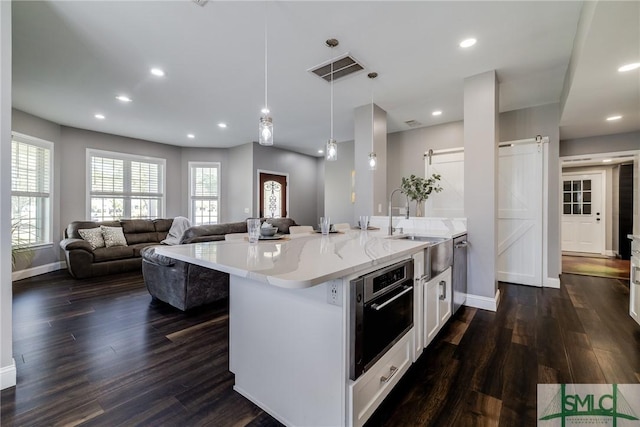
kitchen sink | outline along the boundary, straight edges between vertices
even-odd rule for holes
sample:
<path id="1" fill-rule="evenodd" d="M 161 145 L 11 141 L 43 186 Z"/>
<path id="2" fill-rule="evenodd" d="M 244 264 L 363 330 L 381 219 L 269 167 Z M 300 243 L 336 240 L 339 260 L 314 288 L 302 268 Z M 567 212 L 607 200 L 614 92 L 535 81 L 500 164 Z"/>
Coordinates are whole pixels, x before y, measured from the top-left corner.
<path id="1" fill-rule="evenodd" d="M 434 277 L 443 272 L 453 264 L 453 240 L 449 238 L 407 234 L 396 237 L 396 239 L 417 241 L 430 243 L 424 250 L 425 279 L 429 280 Z"/>
<path id="2" fill-rule="evenodd" d="M 410 235 L 401 235 L 395 238 L 399 240 L 410 240 L 415 241 L 428 242 L 436 244 L 443 242 L 447 240 L 451 240 L 449 238 L 439 237 L 435 237 L 419 235 L 412 235 L 408 234 Z"/>

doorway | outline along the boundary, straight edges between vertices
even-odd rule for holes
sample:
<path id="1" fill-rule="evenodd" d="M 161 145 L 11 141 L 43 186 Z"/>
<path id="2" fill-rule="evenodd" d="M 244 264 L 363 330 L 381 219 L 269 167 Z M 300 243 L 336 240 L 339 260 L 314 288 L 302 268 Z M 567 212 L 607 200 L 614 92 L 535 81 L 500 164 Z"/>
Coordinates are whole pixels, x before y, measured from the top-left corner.
<path id="1" fill-rule="evenodd" d="M 287 217 L 287 175 L 265 172 L 259 172 L 259 216 L 263 218 L 282 218 Z"/>
<path id="2" fill-rule="evenodd" d="M 614 277 L 629 280 L 629 265 L 628 250 L 630 243 L 626 235 L 633 233 L 633 226 L 638 220 L 637 212 L 634 207 L 638 205 L 637 195 L 640 187 L 640 175 L 638 171 L 640 159 L 640 151 L 628 151 L 624 152 L 600 153 L 589 155 L 578 155 L 561 158 L 561 199 L 562 273 L 607 277 Z M 582 203 L 589 199 L 574 194 L 574 187 L 584 186 L 582 182 L 574 186 L 580 174 L 596 173 L 604 172 L 605 182 L 602 188 L 602 207 L 600 216 L 603 230 L 603 242 L 600 249 L 586 249 L 589 245 L 568 246 L 564 244 L 568 239 L 566 215 L 573 208 L 565 205 L 573 204 L 574 198 Z M 578 238 L 587 241 L 590 233 L 585 232 Z M 596 212 L 593 205 L 592 210 L 592 218 L 597 219 Z"/>

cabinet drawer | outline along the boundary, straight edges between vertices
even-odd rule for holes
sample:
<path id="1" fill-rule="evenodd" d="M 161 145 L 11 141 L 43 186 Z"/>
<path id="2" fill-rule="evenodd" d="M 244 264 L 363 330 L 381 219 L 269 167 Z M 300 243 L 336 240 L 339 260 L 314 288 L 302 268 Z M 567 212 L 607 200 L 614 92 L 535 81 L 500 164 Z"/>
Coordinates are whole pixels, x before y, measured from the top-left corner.
<path id="1" fill-rule="evenodd" d="M 412 339 L 414 332 L 414 327 L 384 355 L 375 365 L 349 386 L 352 425 L 357 426 L 363 425 L 408 369 L 412 362 Z"/>

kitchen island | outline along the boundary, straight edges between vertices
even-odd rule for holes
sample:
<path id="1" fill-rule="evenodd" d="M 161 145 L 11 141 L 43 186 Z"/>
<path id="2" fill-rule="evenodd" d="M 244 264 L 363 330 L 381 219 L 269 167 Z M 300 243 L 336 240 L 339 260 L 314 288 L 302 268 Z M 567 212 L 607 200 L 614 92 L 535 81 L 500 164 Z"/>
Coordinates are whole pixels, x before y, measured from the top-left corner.
<path id="1" fill-rule="evenodd" d="M 363 424 L 414 361 L 414 328 L 410 330 L 367 371 L 354 381 L 349 378 L 349 358 L 352 335 L 350 328 L 350 280 L 415 256 L 418 261 L 415 276 L 422 273 L 420 254 L 426 243 L 387 237 L 385 233 L 354 230 L 328 236 L 312 235 L 263 241 L 253 244 L 243 241 L 212 242 L 158 248 L 157 252 L 166 256 L 225 272 L 230 274 L 229 332 L 229 370 L 235 374 L 234 389 L 286 425 L 329 426 Z"/>

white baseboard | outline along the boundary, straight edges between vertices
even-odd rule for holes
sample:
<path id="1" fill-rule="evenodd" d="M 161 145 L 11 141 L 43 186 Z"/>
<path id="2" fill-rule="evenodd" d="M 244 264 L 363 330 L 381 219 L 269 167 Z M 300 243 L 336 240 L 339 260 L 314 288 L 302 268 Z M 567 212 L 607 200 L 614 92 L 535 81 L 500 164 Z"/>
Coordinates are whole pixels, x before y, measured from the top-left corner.
<path id="1" fill-rule="evenodd" d="M 17 373 L 15 361 L 12 357 L 11 361 L 11 365 L 0 367 L 0 390 L 4 390 L 4 389 L 12 387 L 16 385 Z"/>
<path id="2" fill-rule="evenodd" d="M 55 271 L 62 269 L 66 269 L 66 261 L 60 261 L 53 263 L 47 264 L 31 268 L 12 272 L 12 281 L 20 280 L 23 279 Z"/>
<path id="3" fill-rule="evenodd" d="M 558 278 L 548 277 L 543 280 L 543 287 L 553 288 L 560 289 L 560 279 Z"/>
<path id="4" fill-rule="evenodd" d="M 616 251 L 610 250 L 605 250 L 604 255 L 607 256 L 612 257 L 616 257 L 617 255 Z"/>
<path id="5" fill-rule="evenodd" d="M 472 307 L 495 312 L 499 304 L 500 298 L 500 290 L 498 289 L 496 293 L 494 298 L 475 295 L 471 294 L 467 294 L 466 299 L 465 305 Z"/>

